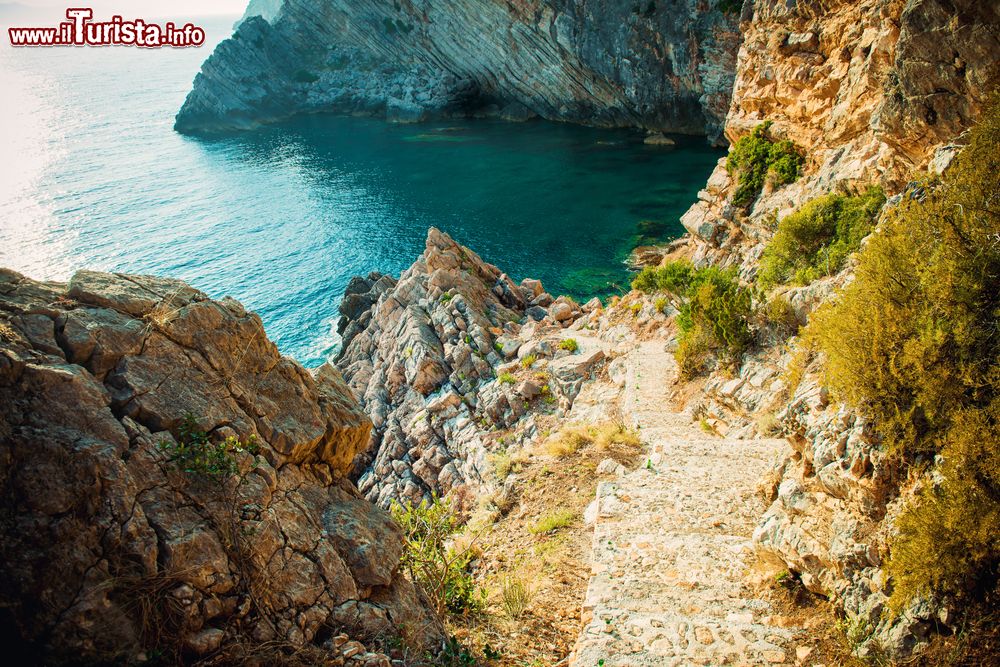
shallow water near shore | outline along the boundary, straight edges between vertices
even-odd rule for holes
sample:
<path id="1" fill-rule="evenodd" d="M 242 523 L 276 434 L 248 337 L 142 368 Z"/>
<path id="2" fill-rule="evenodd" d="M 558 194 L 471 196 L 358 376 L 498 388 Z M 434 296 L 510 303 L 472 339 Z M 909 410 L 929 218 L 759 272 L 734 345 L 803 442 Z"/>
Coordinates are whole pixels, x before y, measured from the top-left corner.
<path id="1" fill-rule="evenodd" d="M 625 290 L 630 277 L 623 262 L 633 246 L 680 237 L 679 217 L 691 203 L 722 153 L 698 138 L 680 138 L 674 151 L 644 145 L 638 131 L 593 129 L 547 122 L 458 121 L 397 126 L 376 120 L 317 115 L 211 140 L 184 137 L 172 131 L 173 118 L 210 46 L 202 49 L 151 51 L 121 48 L 0 50 L 0 80 L 8 94 L 0 138 L 10 152 L 0 180 L 0 263 L 35 278 L 64 280 L 81 267 L 181 277 L 213 296 L 232 295 L 260 314 L 270 337 L 286 352 L 308 365 L 319 365 L 335 351 L 337 306 L 350 277 L 375 271 L 398 275 L 420 254 L 428 226 L 438 226 L 516 278 L 541 278 L 549 291 L 584 299 Z M 215 41 L 223 37 L 233 20 L 215 18 L 202 21 Z"/>

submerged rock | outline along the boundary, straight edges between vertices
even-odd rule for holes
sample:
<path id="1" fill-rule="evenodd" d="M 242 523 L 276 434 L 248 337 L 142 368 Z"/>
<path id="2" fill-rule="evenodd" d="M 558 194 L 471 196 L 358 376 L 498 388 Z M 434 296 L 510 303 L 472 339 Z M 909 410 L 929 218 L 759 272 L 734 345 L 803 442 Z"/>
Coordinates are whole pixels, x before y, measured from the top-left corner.
<path id="1" fill-rule="evenodd" d="M 357 636 L 398 635 L 405 624 L 429 629 L 420 639 L 433 642 L 441 630 L 420 595 L 397 571 L 402 545 L 400 530 L 386 514 L 367 503 L 345 476 L 356 454 L 367 444 L 371 425 L 336 369 L 325 365 L 312 374 L 279 353 L 263 332 L 260 319 L 229 298 L 216 302 L 181 281 L 79 271 L 68 284 L 36 282 L 0 269 L 0 481 L 7 494 L 0 524 L 0 600 L 7 629 L 8 656 L 28 653 L 47 663 L 130 662 L 148 648 L 203 656 L 233 643 L 278 642 L 301 648 L 341 627 Z M 230 437 L 260 445 L 257 460 L 248 451 L 234 456 L 239 472 L 218 477 L 178 469 L 164 451 L 178 446 L 187 416 L 215 443 Z"/>

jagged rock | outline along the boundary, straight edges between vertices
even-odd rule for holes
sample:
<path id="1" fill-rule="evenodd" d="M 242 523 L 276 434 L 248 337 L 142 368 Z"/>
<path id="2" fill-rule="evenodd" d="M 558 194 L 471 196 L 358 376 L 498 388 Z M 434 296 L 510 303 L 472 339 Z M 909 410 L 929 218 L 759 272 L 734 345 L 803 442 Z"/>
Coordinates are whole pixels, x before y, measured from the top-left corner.
<path id="1" fill-rule="evenodd" d="M 652 3 L 638 10 L 630 4 L 587 0 L 569 4 L 550 0 L 512 5 L 494 0 L 459 0 L 450 4 L 285 0 L 278 12 L 254 9 L 264 15 L 245 19 L 231 39 L 223 41 L 204 65 L 177 119 L 176 129 L 187 132 L 245 128 L 300 112 L 323 111 L 372 114 L 403 122 L 461 115 L 486 115 L 519 121 L 536 116 L 608 126 L 640 126 L 659 131 L 708 134 L 713 141 L 719 138 L 733 83 L 735 55 L 739 45 L 738 16 L 686 0 L 675 6 Z"/>
<path id="2" fill-rule="evenodd" d="M 33 282 L 11 271 L 0 270 L 0 482 L 10 493 L 0 530 L 0 601 L 8 628 L 8 658 L 26 651 L 48 663 L 131 660 L 149 646 L 148 624 L 162 626 L 156 648 L 176 647 L 195 656 L 210 653 L 245 630 L 255 637 L 303 646 L 325 625 L 339 625 L 362 637 L 398 632 L 399 624 L 427 625 L 429 642 L 440 636 L 440 627 L 417 592 L 397 571 L 402 544 L 400 531 L 386 514 L 367 503 L 343 476 L 372 428 L 336 369 L 326 365 L 312 374 L 280 354 L 262 331 L 260 319 L 229 298 L 215 302 L 179 280 L 79 271 L 68 284 Z M 184 415 L 191 415 L 212 440 L 256 438 L 261 457 L 238 456 L 239 473 L 220 482 L 180 470 L 168 460 L 162 443 L 176 443 Z M 183 609 L 183 618 L 145 617 L 136 612 L 149 604 L 155 615 Z M 345 616 L 345 605 L 366 611 Z"/>

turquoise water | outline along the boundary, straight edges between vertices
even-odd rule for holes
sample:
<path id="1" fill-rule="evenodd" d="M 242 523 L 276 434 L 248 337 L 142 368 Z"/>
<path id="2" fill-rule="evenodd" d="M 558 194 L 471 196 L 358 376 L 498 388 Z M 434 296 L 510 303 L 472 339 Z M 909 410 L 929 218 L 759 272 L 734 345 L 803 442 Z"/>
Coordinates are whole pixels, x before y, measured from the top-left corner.
<path id="1" fill-rule="evenodd" d="M 672 239 L 683 233 L 678 221 L 721 154 L 697 139 L 682 139 L 674 152 L 643 145 L 639 133 L 538 122 L 515 124 L 481 121 L 396 126 L 369 119 L 311 116 L 250 133 L 209 140 L 186 138 L 171 131 L 172 120 L 208 50 L 70 49 L 13 50 L 6 46 L 0 49 L 0 83 L 8 94 L 0 120 L 0 140 L 5 148 L 0 183 L 0 263 L 36 278 L 64 279 L 80 267 L 179 276 L 213 296 L 232 295 L 259 313 L 278 347 L 310 366 L 320 363 L 335 351 L 337 306 L 349 278 L 375 270 L 398 275 L 421 251 L 428 226 L 438 226 L 516 278 L 539 277 L 550 291 L 585 298 L 612 293 L 627 285 L 629 275 L 622 261 L 636 244 Z M 221 39 L 232 22 L 229 18 L 203 21 L 211 39 Z"/>

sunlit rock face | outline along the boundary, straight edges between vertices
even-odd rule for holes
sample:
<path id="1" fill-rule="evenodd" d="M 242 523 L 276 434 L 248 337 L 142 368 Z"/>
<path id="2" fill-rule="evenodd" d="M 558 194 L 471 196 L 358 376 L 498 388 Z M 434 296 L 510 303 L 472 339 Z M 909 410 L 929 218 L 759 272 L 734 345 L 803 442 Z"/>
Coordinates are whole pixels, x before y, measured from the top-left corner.
<path id="1" fill-rule="evenodd" d="M 301 648 L 325 643 L 334 627 L 360 638 L 400 634 L 407 625 L 428 629 L 419 639 L 434 642 L 440 629 L 418 591 L 398 572 L 403 538 L 393 519 L 364 500 L 345 476 L 355 456 L 368 442 L 371 425 L 338 372 L 329 364 L 311 373 L 281 354 L 265 335 L 259 318 L 231 299 L 216 301 L 178 280 L 81 271 L 67 284 L 37 282 L 0 268 L 0 485 L 6 497 L 0 515 L 0 605 L 7 653 L 46 664 L 122 664 L 140 661 L 148 649 L 177 650 L 190 659 L 231 646 L 272 642 Z M 171 461 L 184 439 L 183 422 L 189 418 L 217 445 L 229 438 L 256 442 L 260 454 L 233 454 L 238 470 L 215 479 Z"/>
<path id="2" fill-rule="evenodd" d="M 446 0 L 442 1 L 338 0 L 287 0 L 272 21 L 250 18 L 208 58 L 177 118 L 177 130 L 191 132 L 245 128 L 300 112 L 327 111 L 381 115 L 398 122 L 474 114 L 525 120 L 533 116 L 607 126 L 631 126 L 719 137 L 730 99 L 738 41 L 737 16 L 714 9 L 711 2 L 692 0 L 629 2 L 546 0 Z"/>

